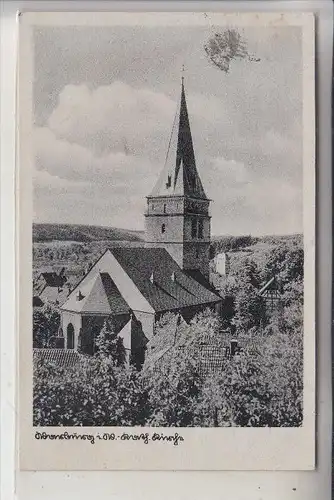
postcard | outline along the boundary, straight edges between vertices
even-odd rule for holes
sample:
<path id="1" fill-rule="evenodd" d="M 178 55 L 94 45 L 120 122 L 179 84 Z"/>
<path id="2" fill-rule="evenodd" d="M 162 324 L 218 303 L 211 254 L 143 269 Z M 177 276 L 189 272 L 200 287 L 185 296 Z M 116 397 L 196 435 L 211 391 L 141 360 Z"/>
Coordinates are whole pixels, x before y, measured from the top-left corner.
<path id="1" fill-rule="evenodd" d="M 315 162 L 314 21 L 312 13 L 169 12 L 47 13 L 24 13 L 19 16 L 17 214 L 18 457 L 21 470 L 313 470 L 315 465 Z"/>

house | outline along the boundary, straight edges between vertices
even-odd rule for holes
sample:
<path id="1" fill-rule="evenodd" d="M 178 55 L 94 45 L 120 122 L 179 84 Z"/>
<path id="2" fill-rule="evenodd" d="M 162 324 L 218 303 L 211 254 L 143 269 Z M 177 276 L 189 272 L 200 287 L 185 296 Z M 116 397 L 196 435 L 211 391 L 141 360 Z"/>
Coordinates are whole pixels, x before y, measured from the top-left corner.
<path id="1" fill-rule="evenodd" d="M 278 309 L 281 303 L 281 284 L 277 276 L 273 276 L 259 291 L 259 295 L 264 298 L 266 311 L 269 314 Z"/>
<path id="2" fill-rule="evenodd" d="M 187 322 L 199 311 L 209 307 L 220 312 L 222 300 L 209 282 L 210 217 L 209 212 L 210 201 L 206 195 L 196 165 L 183 79 L 182 79 L 180 103 L 174 123 L 164 168 L 152 192 L 147 198 L 147 209 L 145 215 L 145 243 L 142 247 L 108 248 L 72 291 L 60 308 L 65 349 L 79 349 L 88 355 L 94 352 L 95 340 L 106 318 L 112 316 L 116 333 L 122 337 L 129 356 L 136 363 L 143 364 L 146 347 L 154 335 L 155 323 L 167 312 L 171 311 L 180 314 Z"/>
<path id="3" fill-rule="evenodd" d="M 215 269 L 218 274 L 222 276 L 226 276 L 229 274 L 230 268 L 230 258 L 228 254 L 224 252 L 219 254 L 215 257 Z"/>
<path id="4" fill-rule="evenodd" d="M 62 268 L 59 273 L 54 271 L 50 272 L 43 272 L 39 275 L 34 284 L 33 297 L 33 307 L 41 307 L 48 303 L 54 305 L 58 305 L 62 303 L 65 299 L 69 291 L 66 285 L 67 279 L 64 268 Z"/>
<path id="5" fill-rule="evenodd" d="M 196 341 L 193 345 L 191 339 L 192 335 L 189 331 L 189 325 L 184 321 L 180 315 L 176 315 L 168 321 L 168 328 L 165 327 L 156 334 L 149 344 L 149 349 L 145 356 L 144 370 L 149 376 L 150 372 L 161 371 L 165 366 L 169 369 L 171 362 L 180 352 L 181 356 L 186 349 L 194 361 L 200 373 L 204 374 L 221 372 L 226 362 L 242 352 L 242 346 L 234 339 L 227 340 L 230 332 L 226 331 L 227 337 L 219 336 L 213 336 L 208 332 L 201 334 L 199 345 L 200 345 L 200 350 Z"/>

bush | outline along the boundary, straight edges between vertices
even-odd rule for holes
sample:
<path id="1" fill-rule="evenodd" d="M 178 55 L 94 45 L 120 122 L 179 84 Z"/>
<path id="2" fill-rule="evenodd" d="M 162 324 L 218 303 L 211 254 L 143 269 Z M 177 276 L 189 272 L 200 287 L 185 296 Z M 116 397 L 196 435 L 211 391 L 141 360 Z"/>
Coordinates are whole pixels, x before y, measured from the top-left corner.
<path id="1" fill-rule="evenodd" d="M 166 313 L 156 325 L 155 335 L 149 344 L 144 368 L 141 372 L 124 366 L 124 346 L 114 331 L 111 318 L 104 325 L 96 341 L 97 350 L 93 357 L 84 358 L 78 367 L 66 371 L 46 363 L 37 365 L 34 370 L 34 425 L 84 425 L 107 426 L 123 425 L 176 426 L 251 426 L 256 427 L 301 426 L 303 417 L 303 296 L 302 253 L 293 240 L 262 256 L 262 265 L 260 259 L 236 258 L 231 273 L 225 281 L 226 297 L 233 297 L 232 315 L 223 321 L 210 310 L 202 311 L 187 324 L 178 315 Z M 234 327 L 243 350 L 231 360 L 226 358 L 219 372 L 202 373 L 200 369 L 203 346 L 214 345 L 221 349 L 231 340 L 231 335 L 225 332 L 227 323 Z M 282 277 L 282 296 L 281 307 L 265 320 L 262 298 L 257 294 L 263 279 L 267 279 L 277 269 Z M 34 315 L 34 345 L 46 346 L 49 336 L 57 327 L 59 319 L 53 312 L 48 311 Z"/>
<path id="2" fill-rule="evenodd" d="M 48 305 L 45 305 L 41 310 L 37 309 L 34 309 L 33 314 L 33 348 L 45 348 L 49 346 L 50 338 L 58 334 L 57 333 L 60 327 L 60 316 L 59 312 L 55 309 Z"/>
<path id="3" fill-rule="evenodd" d="M 182 426 L 251 426 L 255 427 L 300 426 L 302 422 L 303 407 L 302 403 L 303 389 L 303 358 L 302 329 L 297 327 L 297 316 L 293 325 L 293 335 L 288 328 L 283 333 L 276 330 L 274 335 L 266 331 L 263 335 L 253 328 L 253 334 L 247 333 L 240 335 L 240 343 L 243 347 L 242 352 L 224 363 L 220 373 L 201 374 L 199 370 L 200 347 L 203 342 L 209 342 L 214 336 L 218 344 L 231 339 L 220 331 L 214 315 L 207 311 L 193 320 L 187 330 L 181 325 L 182 334 L 178 333 L 178 343 L 172 346 L 159 365 L 147 377 L 150 383 L 148 391 L 153 414 L 147 423 L 151 425 Z"/>
<path id="4" fill-rule="evenodd" d="M 106 357 L 93 357 L 82 360 L 81 364 L 74 368 L 65 370 L 48 363 L 39 363 L 34 369 L 33 423 L 37 426 L 122 426 L 144 425 L 147 412 L 147 393 L 136 370 L 132 369 L 117 368 L 112 360 Z"/>
<path id="5" fill-rule="evenodd" d="M 124 346 L 123 339 L 118 336 L 115 331 L 112 318 L 105 320 L 105 321 L 101 330 L 97 336 L 95 343 L 96 353 L 97 356 L 110 358 L 114 362 L 116 366 L 124 366 L 126 359 L 126 355 Z"/>
<path id="6" fill-rule="evenodd" d="M 117 367 L 111 358 L 100 356 L 88 357 L 76 368 L 64 370 L 46 363 L 38 364 L 34 370 L 34 425 L 101 426 L 190 426 L 250 426 L 254 427 L 298 426 L 302 425 L 303 401 L 302 335 L 286 334 L 242 336 L 243 351 L 231 360 L 226 360 L 220 373 L 201 374 L 198 368 L 199 348 L 200 342 L 195 339 L 184 349 L 173 346 L 157 369 L 138 371 L 134 369 Z"/>

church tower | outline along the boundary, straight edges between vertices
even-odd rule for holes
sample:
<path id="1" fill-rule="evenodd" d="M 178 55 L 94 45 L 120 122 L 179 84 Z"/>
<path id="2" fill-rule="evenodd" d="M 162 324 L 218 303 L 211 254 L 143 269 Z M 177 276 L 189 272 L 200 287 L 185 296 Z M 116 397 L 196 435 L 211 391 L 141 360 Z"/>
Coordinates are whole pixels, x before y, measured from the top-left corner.
<path id="1" fill-rule="evenodd" d="M 152 192 L 147 198 L 147 210 L 145 214 L 146 229 L 145 234 L 147 246 L 160 247 L 165 248 L 182 269 L 190 271 L 200 271 L 207 279 L 209 275 L 210 220 L 209 211 L 210 201 L 205 194 L 202 183 L 197 170 L 187 107 L 184 85 L 184 79 L 182 78 L 180 106 L 175 117 L 164 168 Z"/>

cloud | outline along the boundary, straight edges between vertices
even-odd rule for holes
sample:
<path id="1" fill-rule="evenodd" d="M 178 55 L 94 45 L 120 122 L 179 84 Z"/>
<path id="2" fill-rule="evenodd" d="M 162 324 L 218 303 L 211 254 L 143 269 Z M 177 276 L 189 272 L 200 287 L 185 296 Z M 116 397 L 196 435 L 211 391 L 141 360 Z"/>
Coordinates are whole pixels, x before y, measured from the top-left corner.
<path id="1" fill-rule="evenodd" d="M 176 107 L 176 103 L 162 93 L 158 93 L 146 88 L 136 89 L 120 81 L 116 81 L 110 85 L 101 86 L 95 89 L 91 89 L 86 85 L 66 85 L 59 96 L 59 103 L 50 116 L 48 123 L 49 128 L 60 138 L 83 145 L 98 154 L 116 150 L 124 151 L 125 146 L 135 153 L 154 155 L 155 150 L 160 152 L 160 145 L 162 141 L 167 145 L 166 131 L 170 129 Z"/>
<path id="2" fill-rule="evenodd" d="M 112 152 L 98 156 L 88 148 L 82 146 L 57 137 L 50 129 L 44 127 L 34 129 L 34 142 L 36 170 L 48 174 L 51 184 L 58 185 L 61 179 L 79 183 L 106 184 L 111 186 L 115 189 L 139 189 L 140 185 L 154 180 L 157 173 L 154 165 L 146 158 L 133 155 L 128 155 L 123 152 Z"/>
<path id="3" fill-rule="evenodd" d="M 65 86 L 59 96 L 58 104 L 50 116 L 46 127 L 35 127 L 34 142 L 36 159 L 35 196 L 36 217 L 40 220 L 61 221 L 111 225 L 130 228 L 142 228 L 145 198 L 150 192 L 162 168 L 177 103 L 162 92 L 155 92 L 147 88 L 135 88 L 118 80 L 111 84 L 93 88 L 86 84 Z M 246 111 L 234 103 L 229 103 L 227 112 L 224 99 L 191 91 L 187 98 L 198 168 L 208 195 L 213 200 L 212 219 L 214 233 L 240 233 L 293 232 L 301 230 L 301 133 L 297 117 L 287 131 L 260 122 L 261 112 L 257 113 L 251 101 Z"/>
<path id="4" fill-rule="evenodd" d="M 208 189 L 208 193 L 213 200 L 212 209 L 212 225 L 214 234 L 253 234 L 292 233 L 301 231 L 302 223 L 302 190 L 300 186 L 295 186 L 284 178 L 278 179 L 266 176 L 257 177 L 247 165 L 220 157 L 211 160 L 210 166 L 206 171 L 203 180 Z M 220 177 L 220 183 L 213 181 Z"/>
<path id="5" fill-rule="evenodd" d="M 299 183 L 301 178 L 301 125 L 299 114 L 290 117 L 291 110 L 281 99 L 276 87 L 271 89 L 269 80 L 265 88 L 259 87 L 258 81 L 250 79 L 248 92 L 240 92 L 237 98 L 230 99 L 229 95 L 217 97 L 199 92 L 187 92 L 188 107 L 198 165 L 205 162 L 207 157 L 221 156 L 247 164 L 262 177 L 265 168 L 269 175 L 279 176 L 284 175 Z M 98 155 L 106 155 L 111 152 L 127 152 L 133 155 L 143 157 L 162 166 L 166 154 L 171 128 L 178 103 L 163 93 L 153 91 L 148 88 L 136 88 L 120 81 L 116 81 L 111 84 L 93 88 L 86 85 L 66 85 L 59 96 L 59 101 L 48 120 L 48 128 L 59 138 L 86 148 Z M 285 102 L 290 99 L 286 95 Z"/>
<path id="6" fill-rule="evenodd" d="M 143 227 L 143 216 L 145 205 L 145 197 L 152 188 L 159 173 L 159 167 L 151 163 L 148 159 L 119 152 L 113 152 L 105 155 L 97 156 L 87 148 L 58 138 L 49 128 L 35 128 L 34 134 L 35 162 L 35 171 L 33 175 L 34 189 L 34 206 L 35 220 L 50 222 L 65 222 L 109 225 L 137 229 Z"/>
<path id="7" fill-rule="evenodd" d="M 51 175 L 48 171 L 44 170 L 39 170 L 35 169 L 33 173 L 33 182 L 35 187 L 38 186 L 52 191 L 53 188 L 67 188 L 71 187 L 76 186 L 76 183 L 72 183 L 67 180 L 56 175 Z"/>
<path id="8" fill-rule="evenodd" d="M 88 148 L 57 138 L 53 132 L 46 128 L 35 128 L 36 171 L 34 177 L 35 198 L 34 205 L 36 221 L 58 221 L 107 225 L 132 229 L 142 229 L 144 225 L 145 196 L 149 193 L 157 178 L 161 167 L 152 163 L 147 158 L 137 157 L 118 152 L 96 157 Z M 265 176 L 258 178 L 249 166 L 233 160 L 229 161 L 223 157 L 208 158 L 200 171 L 207 195 L 212 199 L 212 228 L 214 234 L 239 233 L 294 232 L 301 229 L 301 190 L 283 179 L 279 180 Z"/>

